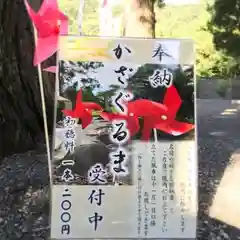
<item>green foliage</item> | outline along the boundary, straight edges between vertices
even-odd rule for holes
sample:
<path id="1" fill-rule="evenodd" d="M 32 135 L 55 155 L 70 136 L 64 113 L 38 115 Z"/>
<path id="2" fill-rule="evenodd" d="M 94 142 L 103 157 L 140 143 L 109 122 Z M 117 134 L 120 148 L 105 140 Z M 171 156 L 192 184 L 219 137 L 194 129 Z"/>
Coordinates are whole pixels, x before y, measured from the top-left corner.
<path id="1" fill-rule="evenodd" d="M 221 51 L 224 56 L 222 61 L 224 61 L 225 75 L 232 77 L 240 73 L 239 69 L 240 57 L 240 50 L 239 46 L 240 42 L 240 0 L 217 0 L 210 6 L 208 6 L 208 10 L 211 15 L 211 19 L 208 21 L 207 28 L 213 35 L 213 41 L 215 46 L 217 50 Z"/>
<path id="2" fill-rule="evenodd" d="M 102 99 L 97 99 L 95 95 L 93 93 L 93 88 L 89 87 L 85 87 L 83 90 L 83 99 L 84 101 L 95 102 L 100 103 L 100 105 L 101 105 L 105 104 L 100 100 Z"/>
<path id="3" fill-rule="evenodd" d="M 212 6 L 209 6 L 209 11 L 212 15 L 210 22 L 209 20 L 208 29 L 213 33 L 214 39 L 214 43 L 218 49 L 222 49 L 231 56 L 238 57 L 240 56 L 240 50 L 239 46 L 240 42 L 240 1 L 238 0 L 216 0 Z"/>
<path id="4" fill-rule="evenodd" d="M 99 31 L 98 20 L 99 15 L 98 12 L 99 1 L 97 0 L 85 0 L 84 10 L 83 19 L 83 33 L 87 35 L 97 35 Z M 69 30 L 69 34 L 79 34 L 78 29 L 78 21 L 77 23 L 78 17 L 78 12 L 80 1 L 78 0 L 73 0 L 69 1 L 63 0 L 59 0 L 59 5 L 63 12 L 68 16 L 70 20 L 69 24 L 70 24 Z"/>
<path id="5" fill-rule="evenodd" d="M 96 69 L 105 66 L 100 62 L 79 62 L 65 61 L 61 61 L 60 66 L 60 80 L 62 84 L 60 85 L 64 86 L 62 87 L 71 85 L 69 86 L 80 88 L 80 84 L 83 88 L 89 88 L 89 87 L 93 90 L 100 87 L 99 81 L 98 81 L 94 75 L 94 70 Z"/>
<path id="6" fill-rule="evenodd" d="M 209 77 L 215 75 L 221 75 L 225 74 L 226 70 L 226 65 L 224 60 L 222 59 L 224 55 L 220 52 L 216 51 L 215 47 L 213 43 L 213 38 L 211 33 L 206 29 L 207 23 L 211 17 L 210 13 L 207 10 L 206 4 L 202 2 L 201 4 L 197 5 L 173 6 L 167 6 L 157 12 L 157 23 L 156 32 L 159 37 L 187 38 L 191 38 L 195 41 L 196 47 L 196 67 L 197 75 L 200 76 Z"/>
<path id="7" fill-rule="evenodd" d="M 113 85 L 114 84 L 110 85 L 110 86 L 109 90 L 103 91 L 99 91 L 96 95 L 96 96 L 99 100 L 100 98 L 103 103 L 104 108 L 107 112 L 111 112 L 114 108 L 111 106 L 110 105 L 110 100 L 111 98 L 119 88 L 119 86 L 117 85 Z M 113 113 L 115 111 L 114 109 Z"/>
<path id="8" fill-rule="evenodd" d="M 164 1 L 160 0 L 161 1 L 155 1 L 156 5 L 155 9 L 156 17 L 156 37 L 179 38 L 192 38 L 196 44 L 196 67 L 197 75 L 203 77 L 219 76 L 222 77 L 235 75 L 239 73 L 239 62 L 238 58 L 240 51 L 238 48 L 239 32 L 240 20 L 237 15 L 240 10 L 236 9 L 238 6 L 240 1 L 228 0 L 216 0 L 212 7 L 209 5 L 211 1 L 208 0 L 208 6 L 204 1 L 197 5 L 170 6 L 164 5 Z M 85 3 L 83 19 L 83 32 L 87 35 L 97 35 L 99 31 L 98 20 L 99 16 L 98 9 L 99 4 L 97 0 L 85 0 Z M 79 0 L 72 0 L 70 1 L 60 0 L 60 6 L 70 18 L 70 34 L 78 34 L 77 21 L 77 13 L 79 5 Z M 124 9 L 123 5 L 120 4 L 113 8 L 113 16 L 120 16 Z M 217 47 L 218 51 L 216 50 L 215 46 Z"/>

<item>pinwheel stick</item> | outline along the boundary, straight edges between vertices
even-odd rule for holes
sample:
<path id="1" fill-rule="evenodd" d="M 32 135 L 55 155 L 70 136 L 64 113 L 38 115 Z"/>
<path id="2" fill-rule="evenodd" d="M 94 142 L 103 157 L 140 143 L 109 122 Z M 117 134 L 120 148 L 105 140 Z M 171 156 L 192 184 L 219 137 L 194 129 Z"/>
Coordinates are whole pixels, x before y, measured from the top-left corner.
<path id="1" fill-rule="evenodd" d="M 43 80 L 41 68 L 41 64 L 38 64 L 37 67 L 38 71 L 38 75 L 40 90 L 41 102 L 42 106 L 42 110 L 44 127 L 44 131 L 46 146 L 48 162 L 49 174 L 50 184 L 52 184 L 52 170 L 50 148 L 49 138 L 47 120 L 46 109 L 44 91 L 43 84 Z M 36 46 L 36 44 L 37 36 L 35 27 L 33 25 L 34 33 L 34 40 Z"/>
<path id="2" fill-rule="evenodd" d="M 157 143 L 158 142 L 157 129 L 154 128 L 153 130 L 154 136 L 154 142 Z"/>

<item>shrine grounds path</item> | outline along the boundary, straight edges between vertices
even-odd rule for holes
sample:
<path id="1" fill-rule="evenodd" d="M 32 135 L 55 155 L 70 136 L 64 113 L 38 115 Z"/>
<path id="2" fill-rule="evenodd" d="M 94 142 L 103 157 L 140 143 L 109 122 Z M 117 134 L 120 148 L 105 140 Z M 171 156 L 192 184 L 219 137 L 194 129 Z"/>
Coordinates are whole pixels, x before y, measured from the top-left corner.
<path id="1" fill-rule="evenodd" d="M 240 229 L 232 227 L 225 223 L 226 219 L 216 220 L 208 216 L 210 210 L 210 206 L 214 203 L 214 196 L 217 190 L 223 187 L 220 184 L 224 176 L 226 168 L 233 159 L 239 163 L 240 163 L 240 155 L 235 157 L 236 150 L 240 148 L 240 106 L 231 104 L 231 100 L 218 100 L 202 99 L 197 101 L 198 128 L 198 132 L 199 180 L 199 210 L 198 233 L 198 239 L 213 239 L 220 240 L 229 239 L 234 240 L 240 239 Z M 240 209 L 239 206 L 230 205 L 226 210 L 232 212 L 236 211 L 236 209 Z M 240 179 L 238 185 L 231 194 L 234 195 L 240 193 Z M 227 197 L 231 199 L 231 195 L 226 195 L 222 197 L 222 201 L 226 201 Z M 235 183 L 231 181 L 231 178 L 228 178 L 228 185 L 234 185 Z M 228 216 L 228 218 L 232 218 L 232 216 Z"/>
<path id="2" fill-rule="evenodd" d="M 240 239 L 240 229 L 227 224 L 228 220 L 219 217 L 220 220 L 212 219 L 209 215 L 216 191 L 221 187 L 221 181 L 225 175 L 225 170 L 230 162 L 235 158 L 235 162 L 240 162 L 240 157 L 234 155 L 235 151 L 240 148 L 240 112 L 237 105 L 232 105 L 229 100 L 220 100 L 202 99 L 197 101 L 198 126 L 199 162 L 199 217 L 197 233 L 199 240 L 221 240 L 228 239 L 235 240 Z M 0 240 L 44 240 L 48 238 L 49 234 L 49 197 L 48 176 L 47 159 L 42 145 L 38 150 L 22 154 L 17 154 L 2 160 L 0 168 Z M 240 206 L 230 205 L 227 210 L 231 215 Z M 224 200 L 240 193 L 240 189 L 236 187 L 231 196 L 225 196 Z M 240 187 L 240 181 L 235 185 Z M 231 178 L 226 181 L 231 182 Z M 235 183 L 228 183 L 231 185 Z"/>

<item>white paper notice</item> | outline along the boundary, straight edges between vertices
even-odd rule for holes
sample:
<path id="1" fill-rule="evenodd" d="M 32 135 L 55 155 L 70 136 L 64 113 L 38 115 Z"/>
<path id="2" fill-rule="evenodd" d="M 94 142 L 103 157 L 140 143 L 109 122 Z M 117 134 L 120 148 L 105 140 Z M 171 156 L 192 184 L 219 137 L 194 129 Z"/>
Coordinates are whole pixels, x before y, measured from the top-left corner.
<path id="1" fill-rule="evenodd" d="M 59 63 L 59 78 L 60 94 L 56 101 L 56 125 L 54 131 L 55 146 L 53 152 L 53 183 L 51 187 L 51 239 L 61 240 L 82 239 L 196 239 L 197 205 L 197 155 L 195 125 L 195 103 L 194 99 L 195 73 L 193 54 L 193 44 L 192 40 L 168 39 L 142 39 L 73 37 L 65 36 L 60 40 Z"/>
<path id="2" fill-rule="evenodd" d="M 52 195 L 54 204 L 52 210 L 51 234 L 56 239 L 80 239 L 79 236 L 84 239 L 89 238 L 107 238 L 111 239 L 116 238 L 159 238 L 177 238 L 188 239 L 195 238 L 196 234 L 197 199 L 196 184 L 197 173 L 195 167 L 197 164 L 194 152 L 194 141 L 182 141 L 180 142 L 168 142 L 149 143 L 135 142 L 133 149 L 133 185 L 127 186 L 80 186 L 72 185 L 53 186 Z"/>

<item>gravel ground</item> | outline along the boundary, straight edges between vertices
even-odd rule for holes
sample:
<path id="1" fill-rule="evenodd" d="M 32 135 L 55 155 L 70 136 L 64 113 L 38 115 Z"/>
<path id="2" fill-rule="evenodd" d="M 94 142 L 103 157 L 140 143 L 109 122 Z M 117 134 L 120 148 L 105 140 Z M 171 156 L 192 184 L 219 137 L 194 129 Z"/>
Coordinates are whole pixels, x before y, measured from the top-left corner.
<path id="1" fill-rule="evenodd" d="M 49 235 L 49 227 L 48 223 L 49 217 L 49 200 L 48 195 L 49 191 L 48 182 L 48 171 L 46 157 L 41 151 L 36 151 L 23 154 L 14 155 L 1 161 L 0 174 L 0 240 L 36 240 L 47 239 Z M 240 230 L 234 228 L 218 221 L 208 217 L 208 210 L 225 168 L 233 151 L 240 147 L 240 140 L 239 135 L 240 131 L 239 124 L 239 115 L 225 117 L 221 117 L 220 113 L 225 109 L 230 107 L 230 102 L 226 100 L 200 100 L 198 103 L 198 130 L 199 152 L 199 207 L 198 240 L 220 240 L 229 239 L 234 240 L 240 239 Z"/>
<path id="2" fill-rule="evenodd" d="M 239 136 L 240 132 L 239 125 L 239 115 L 229 115 L 224 117 L 219 114 L 228 108 L 233 108 L 236 106 L 231 106 L 230 102 L 226 100 L 200 100 L 198 103 L 198 122 L 199 166 L 199 210 L 198 233 L 198 239 L 215 240 L 223 240 L 228 239 L 235 240 L 240 239 L 240 230 L 216 220 L 208 217 L 208 211 L 213 199 L 213 197 L 219 184 L 225 169 L 230 159 L 231 154 L 237 149 L 240 148 L 240 140 Z"/>
<path id="3" fill-rule="evenodd" d="M 49 202 L 48 169 L 45 155 L 38 152 L 28 152 L 27 154 L 15 155 L 4 159 L 1 165 L 0 174 L 0 240 L 15 240 L 19 239 L 26 240 L 37 240 L 46 239 L 49 235 L 48 217 L 49 213 Z"/>

